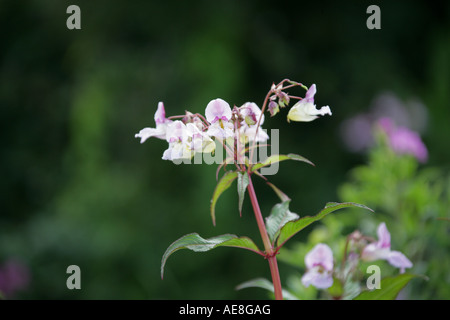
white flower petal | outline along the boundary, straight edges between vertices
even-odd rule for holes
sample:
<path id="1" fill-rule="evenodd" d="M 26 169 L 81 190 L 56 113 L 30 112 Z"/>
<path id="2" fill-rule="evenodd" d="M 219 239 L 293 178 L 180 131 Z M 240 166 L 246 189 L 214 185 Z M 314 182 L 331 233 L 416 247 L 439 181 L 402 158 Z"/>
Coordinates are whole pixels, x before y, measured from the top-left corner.
<path id="1" fill-rule="evenodd" d="M 141 139 L 140 144 L 144 143 L 147 139 L 151 137 L 154 137 L 165 140 L 165 127 L 158 127 L 156 128 L 145 128 L 141 130 L 140 131 L 139 133 L 135 134 L 135 138 L 139 138 Z"/>
<path id="2" fill-rule="evenodd" d="M 290 110 L 287 117 L 289 121 L 296 121 L 309 122 L 317 119 L 319 115 L 325 115 L 327 114 L 332 115 L 331 110 L 329 106 L 325 106 L 318 110 L 314 104 L 310 102 L 304 101 L 306 100 L 301 100 L 294 105 Z"/>
<path id="3" fill-rule="evenodd" d="M 211 137 L 215 137 L 223 139 L 231 137 L 234 137 L 234 125 L 230 122 L 225 122 L 222 120 L 220 120 L 215 122 L 210 125 L 207 131 L 207 134 Z"/>

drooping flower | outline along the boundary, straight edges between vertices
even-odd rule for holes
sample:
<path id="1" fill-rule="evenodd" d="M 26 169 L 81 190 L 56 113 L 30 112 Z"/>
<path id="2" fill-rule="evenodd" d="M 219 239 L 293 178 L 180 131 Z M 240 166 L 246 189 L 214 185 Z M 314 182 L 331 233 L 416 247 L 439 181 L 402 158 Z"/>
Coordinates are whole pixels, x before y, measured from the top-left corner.
<path id="1" fill-rule="evenodd" d="M 369 244 L 365 246 L 361 254 L 361 259 L 365 261 L 386 260 L 392 265 L 397 268 L 399 268 L 402 274 L 406 268 L 411 268 L 413 265 L 409 259 L 402 253 L 398 251 L 391 251 L 391 239 L 390 234 L 384 222 L 379 225 L 377 229 L 378 241 Z"/>
<path id="2" fill-rule="evenodd" d="M 164 140 L 166 139 L 166 133 L 168 125 L 173 122 L 165 117 L 165 111 L 163 102 L 159 102 L 157 110 L 154 116 L 156 128 L 149 128 L 149 127 L 142 129 L 139 133 L 135 134 L 135 138 L 139 138 L 141 139 L 140 143 L 144 143 L 148 138 L 153 137 Z"/>
<path id="3" fill-rule="evenodd" d="M 420 138 L 419 134 L 405 127 L 396 127 L 392 121 L 388 118 L 383 118 L 379 120 L 380 127 L 385 131 L 388 136 L 389 145 L 394 152 L 398 154 L 409 154 L 414 156 L 418 161 L 423 163 L 427 161 L 428 157 L 428 153 L 427 149 L 425 145 Z"/>
<path id="4" fill-rule="evenodd" d="M 248 102 L 240 107 L 240 112 L 243 119 L 241 123 L 240 131 L 240 135 L 241 139 L 244 143 L 250 141 L 263 142 L 268 141 L 269 137 L 265 130 L 263 130 L 262 125 L 264 122 L 264 116 L 259 108 L 254 102 Z M 259 120 L 259 126 L 257 125 Z"/>
<path id="5" fill-rule="evenodd" d="M 305 98 L 299 101 L 290 109 L 287 117 L 288 121 L 299 121 L 308 122 L 317 119 L 319 115 L 323 115 L 327 114 L 332 115 L 331 110 L 329 106 L 323 106 L 320 110 L 316 109 L 316 105 L 314 103 L 314 96 L 316 92 L 316 87 L 313 83 L 306 93 Z"/>
<path id="6" fill-rule="evenodd" d="M 309 287 L 307 286 L 312 285 L 319 289 L 325 289 L 331 287 L 333 283 L 333 276 L 332 276 L 334 264 L 333 261 L 333 254 L 330 248 L 325 244 L 317 244 L 305 257 L 305 264 L 307 268 L 307 272 L 303 276 L 301 280 L 304 286 Z"/>
<path id="7" fill-rule="evenodd" d="M 207 134 L 212 137 L 222 138 L 222 139 L 234 136 L 234 126 L 232 122 L 230 122 L 232 116 L 232 112 L 229 104 L 225 101 L 219 98 L 217 98 L 209 102 L 205 110 L 206 118 L 210 125 L 207 131 Z"/>

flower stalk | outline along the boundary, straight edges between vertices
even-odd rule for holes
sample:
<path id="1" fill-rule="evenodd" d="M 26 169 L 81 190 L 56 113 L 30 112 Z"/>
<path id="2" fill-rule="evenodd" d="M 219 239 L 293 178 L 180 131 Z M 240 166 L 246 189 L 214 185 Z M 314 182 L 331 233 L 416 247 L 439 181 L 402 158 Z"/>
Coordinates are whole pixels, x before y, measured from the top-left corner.
<path id="1" fill-rule="evenodd" d="M 247 172 L 249 181 L 247 188 L 253 209 L 259 230 L 264 245 L 265 251 L 265 256 L 269 263 L 274 290 L 276 300 L 283 300 L 282 290 L 278 267 L 276 256 L 276 253 L 270 241 L 265 225 L 259 205 L 253 185 L 251 179 L 251 174 Z"/>

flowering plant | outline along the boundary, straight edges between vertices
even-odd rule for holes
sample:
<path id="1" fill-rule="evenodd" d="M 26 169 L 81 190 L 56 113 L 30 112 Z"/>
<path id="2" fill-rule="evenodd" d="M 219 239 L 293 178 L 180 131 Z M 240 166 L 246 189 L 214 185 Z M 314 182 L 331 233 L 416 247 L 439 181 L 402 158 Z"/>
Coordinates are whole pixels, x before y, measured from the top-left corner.
<path id="1" fill-rule="evenodd" d="M 213 192 L 210 207 L 212 222 L 216 225 L 215 206 L 220 196 L 236 179 L 237 183 L 239 213 L 242 215 L 242 206 L 246 192 L 250 199 L 263 245 L 261 250 L 250 237 L 226 234 L 206 239 L 194 232 L 183 236 L 171 244 L 163 255 L 161 266 L 161 278 L 164 274 L 164 268 L 170 255 L 181 249 L 187 249 L 197 252 L 205 252 L 221 246 L 245 249 L 261 256 L 268 261 L 272 279 L 271 283 L 265 280 L 253 280 L 238 287 L 258 286 L 269 289 L 274 293 L 275 299 L 290 298 L 290 294 L 282 289 L 277 261 L 277 255 L 286 242 L 309 225 L 340 209 L 351 207 L 357 207 L 372 211 L 366 206 L 351 202 L 338 203 L 330 201 L 317 215 L 301 217 L 289 210 L 290 198 L 276 186 L 268 181 L 266 175 L 274 173 L 264 169 L 285 160 L 293 160 L 315 165 L 303 156 L 291 153 L 270 155 L 262 159 L 256 159 L 258 149 L 266 147 L 269 136 L 262 126 L 265 122 L 265 111 L 272 117 L 280 113 L 282 109 L 288 107 L 292 100 L 298 100 L 287 113 L 287 121 L 309 122 L 327 114 L 332 115 L 330 107 L 326 105 L 317 110 L 314 100 L 317 89 L 314 84 L 309 87 L 297 82 L 286 79 L 277 84 L 273 84 L 266 95 L 261 109 L 254 102 L 247 102 L 240 106 L 231 106 L 221 98 L 211 100 L 206 106 L 204 115 L 187 111 L 184 115 L 166 117 L 163 102 L 159 103 L 155 116 L 155 128 L 145 128 L 135 135 L 142 143 L 151 137 L 166 140 L 169 146 L 163 153 L 162 159 L 172 161 L 177 164 L 201 160 L 210 164 L 215 160 L 218 165 L 216 176 L 218 182 Z M 331 250 L 324 244 L 318 246 L 306 256 L 307 273 L 302 278 L 305 285 L 311 284 L 319 288 L 326 288 L 332 285 L 333 261 Z M 264 221 L 252 180 L 256 176 L 264 179 L 280 199 L 280 203 L 276 204 Z M 366 246 L 361 256 L 368 259 L 375 258 L 394 259 L 395 252 L 391 251 L 386 234 L 383 231 L 381 242 L 374 242 Z M 292 95 L 286 91 L 297 87 L 305 89 L 306 93 L 304 98 Z M 222 169 L 226 172 L 219 178 L 219 174 Z M 402 268 L 410 267 L 403 263 Z M 221 157 L 225 149 L 225 158 Z M 227 170 L 231 165 L 233 169 Z"/>

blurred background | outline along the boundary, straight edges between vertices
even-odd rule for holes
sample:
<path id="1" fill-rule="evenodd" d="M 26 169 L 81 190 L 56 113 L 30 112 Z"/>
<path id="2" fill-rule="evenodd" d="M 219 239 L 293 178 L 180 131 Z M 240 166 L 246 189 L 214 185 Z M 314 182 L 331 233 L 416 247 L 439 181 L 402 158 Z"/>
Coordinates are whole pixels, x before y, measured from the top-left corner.
<path id="1" fill-rule="evenodd" d="M 420 287 L 420 297 L 428 299 L 449 299 L 450 275 L 448 264 L 450 222 L 435 217 L 449 217 L 448 205 L 450 114 L 450 1 L 297 1 L 292 3 L 268 1 L 105 1 L 1 0 L 0 5 L 0 146 L 0 288 L 5 298 L 26 299 L 266 299 L 268 294 L 260 289 L 234 290 L 238 284 L 256 277 L 270 278 L 268 264 L 261 257 L 242 250 L 219 248 L 204 254 L 182 250 L 171 256 L 166 265 L 164 281 L 160 277 L 161 257 L 170 243 L 187 233 L 197 232 L 205 238 L 226 233 L 249 236 L 262 246 L 249 200 L 245 198 L 243 216 L 239 217 L 236 192 L 231 188 L 218 200 L 216 212 L 217 226 L 211 224 L 209 205 L 215 182 L 215 165 L 178 165 L 160 159 L 167 146 L 163 140 L 151 139 L 141 145 L 134 136 L 141 128 L 154 126 L 154 115 L 159 101 L 164 101 L 167 115 L 183 114 L 185 110 L 203 113 L 208 101 L 218 97 L 238 106 L 250 100 L 260 105 L 272 83 L 287 78 L 318 87 L 317 106 L 330 105 L 334 115 L 308 123 L 285 123 L 285 109 L 277 118 L 266 117 L 264 129 L 280 128 L 280 153 L 299 153 L 315 163 L 316 168 L 300 163 L 283 162 L 277 175 L 268 178 L 293 199 L 290 209 L 302 216 L 315 214 L 329 201 L 359 201 L 382 211 L 383 198 L 370 201 L 347 190 L 344 185 L 354 183 L 353 168 L 367 164 L 371 121 L 380 116 L 392 116 L 397 122 L 419 133 L 428 150 L 428 160 L 413 168 L 418 172 L 432 168 L 441 187 L 435 197 L 425 199 L 437 209 L 431 213 L 439 236 L 426 250 L 431 257 L 435 249 L 445 263 L 434 263 L 413 271 L 431 277 L 439 273 L 438 285 Z M 264 216 L 278 200 L 262 180 L 253 180 Z M 68 30 L 66 8 L 73 3 L 81 8 L 81 30 Z M 373 3 L 381 8 L 381 30 L 368 30 L 366 8 Z M 81 270 L 81 290 L 67 290 L 68 265 L 78 265 Z M 392 240 L 414 262 L 413 253 L 400 246 L 408 240 L 392 221 Z M 351 231 L 364 225 L 367 213 L 348 214 L 347 229 Z M 419 210 L 409 232 L 419 239 L 431 239 L 431 235 L 415 224 L 422 214 Z M 282 283 L 291 272 L 301 272 L 302 260 L 298 267 L 280 262 Z M 415 196 L 431 191 L 427 184 L 418 184 Z M 308 231 L 292 240 L 302 242 Z M 290 92 L 303 96 L 304 90 Z"/>

